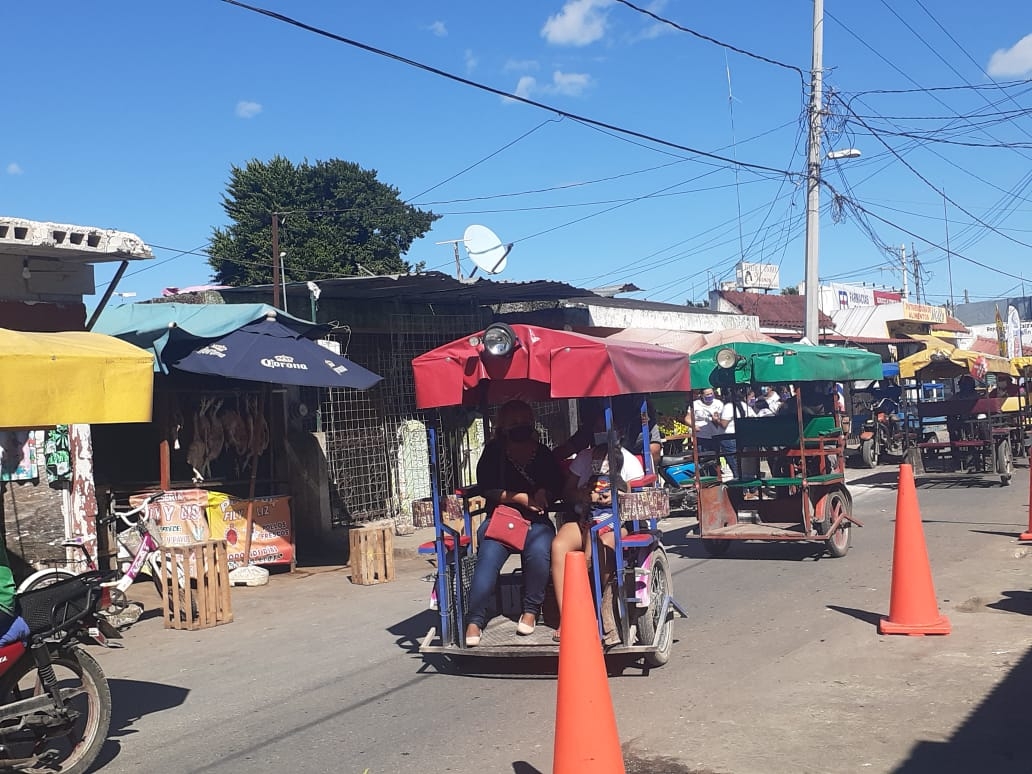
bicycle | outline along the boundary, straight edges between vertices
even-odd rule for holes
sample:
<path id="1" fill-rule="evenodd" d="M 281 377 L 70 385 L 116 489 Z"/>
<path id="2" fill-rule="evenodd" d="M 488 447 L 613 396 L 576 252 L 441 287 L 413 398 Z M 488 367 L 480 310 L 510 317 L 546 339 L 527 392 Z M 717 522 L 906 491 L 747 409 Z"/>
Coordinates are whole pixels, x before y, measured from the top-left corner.
<path id="1" fill-rule="evenodd" d="M 146 513 L 149 505 L 163 496 L 165 492 L 159 491 L 149 495 L 137 506 L 126 511 L 115 511 L 113 496 L 109 500 L 109 515 L 97 518 L 98 529 L 121 521 L 127 528 L 116 533 L 116 540 L 133 558 L 128 568 L 119 576 L 118 570 L 112 573 L 114 577 L 103 582 L 101 586 L 110 597 L 104 609 L 106 616 L 116 616 L 124 612 L 130 604 L 125 594 L 139 576 L 145 563 L 149 566 L 151 579 L 161 597 L 166 599 L 166 591 L 162 583 L 160 544 L 148 527 L 149 518 Z M 53 567 L 39 570 L 26 578 L 17 588 L 18 594 L 45 587 L 80 574 L 62 567 Z M 54 544 L 80 551 L 84 557 L 79 562 L 86 564 L 87 572 L 100 570 L 97 561 L 87 548 L 85 535 L 76 535 Z M 177 567 L 181 615 L 185 617 L 186 601 L 186 585 L 189 581 L 182 567 Z M 196 602 L 191 598 L 190 610 L 193 617 L 198 616 Z"/>

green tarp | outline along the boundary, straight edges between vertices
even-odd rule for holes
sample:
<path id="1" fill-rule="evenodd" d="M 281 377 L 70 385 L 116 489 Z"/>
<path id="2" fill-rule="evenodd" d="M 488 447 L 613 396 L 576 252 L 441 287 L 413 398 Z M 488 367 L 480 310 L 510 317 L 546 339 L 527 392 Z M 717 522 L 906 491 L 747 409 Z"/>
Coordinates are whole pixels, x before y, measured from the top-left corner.
<path id="1" fill-rule="evenodd" d="M 734 371 L 734 382 L 740 384 L 799 383 L 809 381 L 828 381 L 843 382 L 859 380 L 878 380 L 882 378 L 882 362 L 879 355 L 861 349 L 797 344 L 777 344 L 743 342 L 716 346 L 700 351 L 690 357 L 692 386 L 696 388 L 706 385 L 716 385 L 729 383 L 719 380 L 716 354 L 723 349 L 732 349 L 741 357 Z"/>
<path id="2" fill-rule="evenodd" d="M 295 317 L 266 304 L 223 304 L 139 303 L 105 309 L 92 331 L 116 337 L 153 353 L 155 357 L 154 370 L 160 373 L 169 373 L 161 358 L 161 354 L 168 339 L 169 326 L 174 325 L 198 338 L 214 338 L 222 336 L 273 313 L 280 323 L 303 335 L 308 335 L 312 330 L 327 331 L 329 326 L 315 324 Z"/>

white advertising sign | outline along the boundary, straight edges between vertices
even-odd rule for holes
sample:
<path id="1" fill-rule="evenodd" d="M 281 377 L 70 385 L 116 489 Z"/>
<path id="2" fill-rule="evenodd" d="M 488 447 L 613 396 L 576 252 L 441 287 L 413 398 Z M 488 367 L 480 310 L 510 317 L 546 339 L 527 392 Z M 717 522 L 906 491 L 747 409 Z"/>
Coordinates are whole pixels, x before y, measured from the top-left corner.
<path id="1" fill-rule="evenodd" d="M 833 308 L 841 309 L 875 305 L 874 288 L 868 287 L 833 283 L 829 283 L 834 302 Z"/>
<path id="2" fill-rule="evenodd" d="M 736 268 L 736 279 L 739 287 L 750 289 L 779 289 L 780 285 L 779 278 L 779 265 L 741 262 Z"/>
<path id="3" fill-rule="evenodd" d="M 1009 306 L 1007 310 L 1006 329 L 1006 334 L 1008 345 L 1008 356 L 1015 357 L 1022 355 L 1022 322 L 1019 314 L 1017 310 L 1014 306 Z"/>

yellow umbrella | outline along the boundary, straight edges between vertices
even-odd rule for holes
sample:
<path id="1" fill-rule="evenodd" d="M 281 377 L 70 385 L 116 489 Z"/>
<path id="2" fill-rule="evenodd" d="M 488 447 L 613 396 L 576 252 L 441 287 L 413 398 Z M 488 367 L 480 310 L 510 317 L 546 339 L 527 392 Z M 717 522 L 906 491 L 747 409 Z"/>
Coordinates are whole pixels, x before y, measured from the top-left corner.
<path id="1" fill-rule="evenodd" d="M 1011 363 L 1017 374 L 1028 377 L 1032 376 L 1032 357 L 1025 356 L 1021 357 L 1015 357 L 1011 359 Z"/>
<path id="2" fill-rule="evenodd" d="M 154 360 L 149 352 L 110 336 L 85 332 L 39 333 L 0 329 L 0 428 L 41 428 L 59 424 L 82 423 L 94 424 L 151 421 Z"/>
<path id="3" fill-rule="evenodd" d="M 1016 371 L 1009 360 L 1000 356 L 956 348 L 951 348 L 947 345 L 937 349 L 928 349 L 910 356 L 900 361 L 900 373 L 903 378 L 913 378 L 918 370 L 924 377 L 943 378 L 958 376 L 964 373 L 969 373 L 983 379 L 986 373 L 1018 375 Z"/>

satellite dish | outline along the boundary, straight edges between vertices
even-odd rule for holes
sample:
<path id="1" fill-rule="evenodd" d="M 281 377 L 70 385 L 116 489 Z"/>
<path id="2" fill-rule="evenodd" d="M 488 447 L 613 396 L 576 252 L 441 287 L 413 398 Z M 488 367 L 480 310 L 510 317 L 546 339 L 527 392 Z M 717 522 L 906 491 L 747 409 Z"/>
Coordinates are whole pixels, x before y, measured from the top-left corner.
<path id="1" fill-rule="evenodd" d="M 463 242 L 465 246 L 469 257 L 476 267 L 491 275 L 500 273 L 505 269 L 507 262 L 507 257 L 514 244 L 503 244 L 498 236 L 490 229 L 481 225 L 470 225 L 464 232 Z"/>

